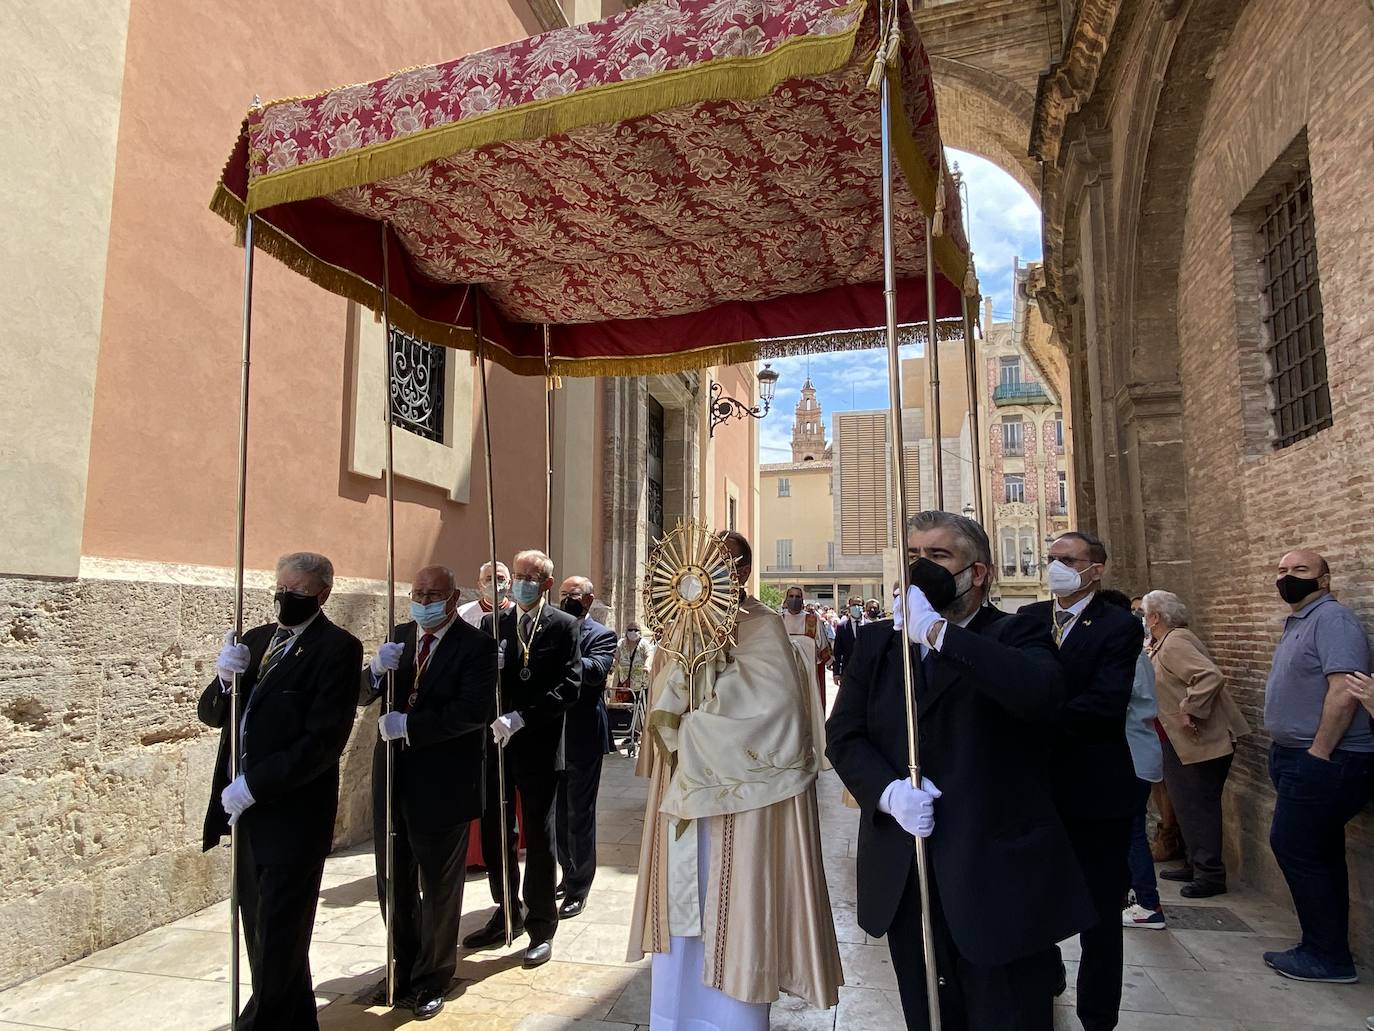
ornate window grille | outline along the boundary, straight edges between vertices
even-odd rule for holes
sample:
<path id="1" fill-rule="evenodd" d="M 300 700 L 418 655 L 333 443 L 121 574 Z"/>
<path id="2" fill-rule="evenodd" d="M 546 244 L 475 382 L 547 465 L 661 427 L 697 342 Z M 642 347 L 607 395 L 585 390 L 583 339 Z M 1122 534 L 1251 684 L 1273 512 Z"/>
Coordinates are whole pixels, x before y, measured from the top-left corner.
<path id="1" fill-rule="evenodd" d="M 1258 229 L 1262 250 L 1260 262 L 1264 327 L 1266 331 L 1267 379 L 1275 431 L 1275 447 L 1284 448 L 1333 424 L 1323 334 L 1323 319 L 1311 197 L 1310 169 L 1304 161 L 1302 167 L 1284 184 L 1264 210 Z"/>
<path id="2" fill-rule="evenodd" d="M 391 332 L 391 414 L 395 426 L 430 440 L 443 443 L 446 370 L 446 348 L 428 343 L 394 328 Z"/>

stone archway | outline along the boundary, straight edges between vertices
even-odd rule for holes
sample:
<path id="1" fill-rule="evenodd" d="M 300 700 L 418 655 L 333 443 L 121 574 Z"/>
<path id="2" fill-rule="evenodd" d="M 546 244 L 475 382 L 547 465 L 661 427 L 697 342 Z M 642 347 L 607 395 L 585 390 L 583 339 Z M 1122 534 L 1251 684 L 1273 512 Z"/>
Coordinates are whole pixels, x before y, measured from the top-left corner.
<path id="1" fill-rule="evenodd" d="M 1038 205 L 1040 194 L 1039 163 L 1027 154 L 1034 97 L 1015 83 L 996 74 L 959 61 L 936 56 L 931 58 L 942 137 L 946 146 L 972 153 L 988 160 L 1013 177 Z"/>

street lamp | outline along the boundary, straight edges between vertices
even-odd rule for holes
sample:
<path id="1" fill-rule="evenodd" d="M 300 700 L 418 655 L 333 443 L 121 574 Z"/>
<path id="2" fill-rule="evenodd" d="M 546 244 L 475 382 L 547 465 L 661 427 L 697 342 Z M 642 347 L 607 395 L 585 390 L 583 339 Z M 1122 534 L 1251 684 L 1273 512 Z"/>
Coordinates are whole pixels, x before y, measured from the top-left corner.
<path id="1" fill-rule="evenodd" d="M 1023 548 L 1022 553 L 1022 568 L 1023 574 L 1029 576 L 1033 568 L 1032 564 L 1034 556 L 1031 546 L 1027 543 Z"/>
<path id="2" fill-rule="evenodd" d="M 734 418 L 748 418 L 762 419 L 769 411 L 779 377 L 779 373 L 771 368 L 771 363 L 766 363 L 757 375 L 761 405 L 749 407 L 737 400 L 724 394 L 721 384 L 713 380 L 709 384 L 710 409 L 711 413 L 709 436 L 713 437 L 716 427 Z"/>
<path id="3" fill-rule="evenodd" d="M 976 511 L 974 506 L 971 502 L 965 504 L 962 509 L 962 513 L 965 518 L 973 519 Z"/>

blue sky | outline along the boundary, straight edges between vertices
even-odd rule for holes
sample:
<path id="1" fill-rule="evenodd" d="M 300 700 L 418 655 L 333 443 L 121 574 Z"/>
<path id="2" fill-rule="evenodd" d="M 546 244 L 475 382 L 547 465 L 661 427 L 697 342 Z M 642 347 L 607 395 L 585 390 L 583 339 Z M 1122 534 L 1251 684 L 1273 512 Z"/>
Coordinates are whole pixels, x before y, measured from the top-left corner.
<path id="1" fill-rule="evenodd" d="M 1012 307 L 1011 291 L 1013 258 L 1029 261 L 1040 259 L 1040 211 L 1032 199 L 1008 174 L 980 157 L 950 149 L 948 158 L 964 171 L 970 198 L 971 238 L 983 294 L 993 299 L 994 316 L 999 322 L 1010 318 Z M 829 414 L 838 411 L 888 407 L 886 352 L 881 350 L 833 353 L 773 360 L 773 367 L 780 373 L 773 408 L 761 424 L 759 461 L 763 463 L 790 461 L 791 428 L 799 392 L 809 371 L 826 417 L 827 436 L 830 428 Z M 911 347 L 911 355 L 920 354 L 919 348 Z"/>

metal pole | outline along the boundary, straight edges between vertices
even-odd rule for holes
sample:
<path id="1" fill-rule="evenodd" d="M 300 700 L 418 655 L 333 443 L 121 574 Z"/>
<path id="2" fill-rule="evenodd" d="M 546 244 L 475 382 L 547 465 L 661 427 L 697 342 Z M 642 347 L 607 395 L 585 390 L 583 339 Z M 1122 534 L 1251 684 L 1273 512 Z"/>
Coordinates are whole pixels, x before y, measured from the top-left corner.
<path id="1" fill-rule="evenodd" d="M 935 277 L 936 271 L 933 242 L 933 219 L 927 215 L 925 223 L 927 318 L 933 442 L 933 466 L 932 470 L 934 501 L 933 509 L 944 510 L 943 474 L 943 443 L 942 436 L 939 368 L 939 343 L 937 335 Z M 939 172 L 943 175 L 943 160 Z"/>
<path id="2" fill-rule="evenodd" d="M 485 469 L 488 525 L 491 559 L 492 608 L 492 636 L 500 649 L 500 602 L 497 590 L 498 576 L 492 459 L 492 440 L 487 370 L 481 322 L 480 291 L 473 287 L 474 308 L 473 325 L 477 351 L 486 464 Z M 511 890 L 511 875 L 507 839 L 507 781 L 503 747 L 496 745 L 501 852 L 502 898 L 507 948 L 514 941 Z M 494 693 L 498 716 L 503 714 L 501 672 L 498 668 Z M 485 858 L 489 865 L 492 857 Z"/>
<path id="3" fill-rule="evenodd" d="M 240 394 L 236 518 L 234 602 L 234 631 L 236 644 L 243 640 L 247 454 L 253 269 L 254 263 L 253 218 L 250 214 L 245 221 Z M 230 921 L 230 1031 L 236 1031 L 240 1006 L 240 920 L 237 873 L 239 861 L 239 833 L 232 825 L 229 829 L 230 843 L 230 880 L 229 899 Z M 231 683 L 229 721 L 229 776 L 231 783 L 239 774 L 240 674 L 235 673 Z"/>
<path id="4" fill-rule="evenodd" d="M 880 86 L 884 268 L 884 290 L 889 377 L 892 472 L 895 493 L 896 535 L 900 558 L 898 563 L 901 597 L 904 603 L 909 585 L 909 566 L 905 560 L 907 516 L 904 477 L 900 358 L 897 331 L 895 255 L 893 220 L 893 183 L 890 123 L 890 88 L 888 75 L 884 70 Z M 924 955 L 930 1030 L 941 1030 L 939 988 L 929 896 L 929 866 L 925 839 L 917 837 L 914 841 L 920 898 L 922 946 Z M 909 769 L 912 785 L 921 786 L 917 717 L 911 646 L 905 640 L 902 652 L 902 670 L 906 704 Z M 937 413 L 936 466 L 937 497 L 939 488 L 939 447 Z M 933 291 L 932 287 L 927 293 L 931 304 L 931 337 L 933 341 Z M 928 283 L 935 274 L 935 268 L 928 262 L 926 272 Z M 927 219 L 927 241 L 930 226 Z"/>
<path id="5" fill-rule="evenodd" d="M 977 297 L 964 296 L 963 301 L 963 324 L 965 343 L 965 355 L 970 426 L 970 437 L 974 509 L 977 521 L 985 527 L 984 518 L 981 473 L 981 447 L 978 408 L 979 396 L 977 381 L 977 358 L 971 311 L 971 306 L 977 304 Z"/>
<path id="6" fill-rule="evenodd" d="M 551 370 L 550 337 L 550 327 L 546 322 L 543 326 L 543 338 L 545 385 L 546 500 L 545 521 L 545 554 L 552 558 L 553 482 L 553 447 L 554 407 L 553 378 Z"/>
<path id="7" fill-rule="evenodd" d="M 389 224 L 382 224 L 382 308 L 384 332 L 383 354 L 385 374 L 384 383 L 385 445 L 386 543 L 386 640 L 390 642 L 395 624 L 395 579 L 394 566 L 395 544 L 394 511 L 393 423 L 391 407 L 392 359 L 391 324 L 389 314 Z M 388 1007 L 395 1005 L 395 973 L 394 935 L 395 891 L 394 864 L 395 829 L 393 815 L 393 800 L 395 741 L 386 743 L 385 758 L 385 786 L 386 976 L 386 998 Z M 392 711 L 394 671 L 387 670 L 381 708 L 384 715 Z"/>

